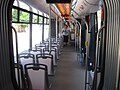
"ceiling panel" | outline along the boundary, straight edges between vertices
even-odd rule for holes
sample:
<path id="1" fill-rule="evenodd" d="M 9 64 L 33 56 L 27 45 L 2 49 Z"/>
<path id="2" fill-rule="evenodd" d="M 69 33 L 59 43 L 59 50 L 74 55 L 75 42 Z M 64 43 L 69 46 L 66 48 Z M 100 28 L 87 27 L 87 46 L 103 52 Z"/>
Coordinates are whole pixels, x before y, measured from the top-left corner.
<path id="1" fill-rule="evenodd" d="M 74 10 L 81 16 L 87 15 L 87 14 L 96 12 L 96 10 L 97 12 L 100 6 L 99 2 L 100 4 L 100 0 L 78 0 L 78 1 Z M 79 17 L 74 13 L 73 15 L 76 17 Z"/>
<path id="2" fill-rule="evenodd" d="M 28 4 L 41 11 L 49 15 L 49 4 L 46 3 L 46 0 L 20 0 Z M 51 16 L 55 18 L 56 15 L 54 15 L 56 14 L 52 12 L 51 14 L 53 15 Z M 59 14 L 59 13 L 58 12 L 58 14 Z"/>

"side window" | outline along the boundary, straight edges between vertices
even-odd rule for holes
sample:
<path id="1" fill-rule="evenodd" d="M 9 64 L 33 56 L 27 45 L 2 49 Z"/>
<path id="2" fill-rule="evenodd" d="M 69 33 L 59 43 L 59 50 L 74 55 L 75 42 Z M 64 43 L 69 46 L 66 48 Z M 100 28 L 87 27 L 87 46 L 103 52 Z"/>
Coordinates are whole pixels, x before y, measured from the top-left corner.
<path id="1" fill-rule="evenodd" d="M 34 23 L 38 23 L 38 16 L 33 14 L 33 17 L 32 22 Z"/>
<path id="2" fill-rule="evenodd" d="M 29 24 L 22 24 L 18 23 L 18 24 L 16 23 L 12 23 L 13 27 L 16 29 L 18 37 L 18 53 L 20 53 L 25 50 L 29 49 L 29 32 L 30 28 L 29 30 Z M 14 51 L 14 55 L 16 55 L 16 49 L 15 46 L 16 48 L 15 44 L 16 46 L 15 41 L 15 35 L 13 31 L 13 39 Z M 23 45 L 24 45 L 24 46 L 23 47 Z"/>
<path id="3" fill-rule="evenodd" d="M 20 22 L 29 22 L 30 20 L 29 21 L 30 15 L 28 12 L 20 11 Z"/>
<path id="4" fill-rule="evenodd" d="M 43 17 L 40 17 L 39 15 L 39 23 L 42 23 L 43 21 Z"/>
<path id="5" fill-rule="evenodd" d="M 18 10 L 16 9 L 12 9 L 12 20 L 13 22 L 17 22 L 18 20 Z"/>

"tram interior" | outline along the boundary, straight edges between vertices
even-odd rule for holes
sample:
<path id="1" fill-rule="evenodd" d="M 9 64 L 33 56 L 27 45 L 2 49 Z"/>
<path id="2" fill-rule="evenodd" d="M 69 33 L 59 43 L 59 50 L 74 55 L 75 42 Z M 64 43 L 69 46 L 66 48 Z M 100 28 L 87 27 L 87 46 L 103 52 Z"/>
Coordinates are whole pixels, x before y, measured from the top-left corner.
<path id="1" fill-rule="evenodd" d="M 103 14 L 103 4 L 102 0 L 58 0 L 59 2 L 56 0 L 15 0 L 13 4 L 12 15 L 13 37 L 14 56 L 15 56 L 14 60 L 15 64 L 15 72 L 17 83 L 20 89 L 21 90 L 96 90 L 98 89 L 93 89 L 95 69 L 94 68 L 94 61 L 95 57 L 97 48 L 97 31 L 101 28 L 103 19 L 102 12 Z M 68 39 L 68 44 L 64 46 L 64 38 L 62 32 L 64 25 L 68 25 L 69 34 Z M 96 88 L 100 81 L 100 76 L 98 73 L 97 82 Z M 86 60 L 87 57 L 89 60 L 88 53 L 93 60 L 88 62 Z"/>

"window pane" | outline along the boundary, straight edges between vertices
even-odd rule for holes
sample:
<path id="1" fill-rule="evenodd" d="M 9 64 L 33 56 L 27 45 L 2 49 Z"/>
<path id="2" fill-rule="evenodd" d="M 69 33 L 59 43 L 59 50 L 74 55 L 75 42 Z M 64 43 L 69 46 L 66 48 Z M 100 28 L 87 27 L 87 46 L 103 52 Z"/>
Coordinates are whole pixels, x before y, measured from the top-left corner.
<path id="1" fill-rule="evenodd" d="M 19 1 L 20 7 L 20 8 L 30 11 L 30 7 L 28 5 L 21 1 Z"/>
<path id="2" fill-rule="evenodd" d="M 16 21 L 17 23 L 18 17 L 18 10 L 16 9 L 12 9 L 12 21 Z"/>
<path id="3" fill-rule="evenodd" d="M 29 48 L 29 24 L 18 24 L 14 23 L 11 25 L 13 25 L 17 32 L 18 38 L 18 53 L 20 53 L 25 50 L 28 50 Z M 16 48 L 15 39 L 15 35 L 13 31 L 13 38 L 14 52 L 15 57 L 16 55 Z"/>
<path id="4" fill-rule="evenodd" d="M 49 25 L 44 25 L 44 40 L 47 40 L 48 39 L 49 29 Z"/>
<path id="5" fill-rule="evenodd" d="M 39 15 L 42 15 L 43 17 L 43 12 L 39 11 Z"/>
<path id="6" fill-rule="evenodd" d="M 33 14 L 33 18 L 32 22 L 35 23 L 39 22 L 38 21 L 38 16 Z"/>
<path id="7" fill-rule="evenodd" d="M 44 18 L 44 24 L 46 24 L 46 18 Z"/>
<path id="8" fill-rule="evenodd" d="M 44 18 L 39 16 L 39 23 L 42 23 L 43 19 Z"/>
<path id="9" fill-rule="evenodd" d="M 47 16 L 48 19 L 49 17 L 49 15 L 45 15 Z"/>
<path id="10" fill-rule="evenodd" d="M 36 13 L 37 15 L 39 11 L 35 8 L 33 7 L 32 7 L 32 12 Z"/>
<path id="11" fill-rule="evenodd" d="M 19 4 L 18 0 L 15 0 L 13 4 L 14 6 L 18 6 L 18 2 Z"/>
<path id="12" fill-rule="evenodd" d="M 39 44 L 42 40 L 42 25 L 38 24 L 33 24 L 32 27 L 32 47 L 35 47 L 35 44 Z"/>
<path id="13" fill-rule="evenodd" d="M 49 24 L 49 19 L 46 19 L 46 24 Z"/>
<path id="14" fill-rule="evenodd" d="M 101 10 L 100 10 L 98 11 L 97 11 L 98 23 L 98 31 L 100 29 L 101 25 Z"/>
<path id="15" fill-rule="evenodd" d="M 29 22 L 29 20 L 30 14 L 26 12 L 22 11 L 20 11 L 20 22 Z"/>

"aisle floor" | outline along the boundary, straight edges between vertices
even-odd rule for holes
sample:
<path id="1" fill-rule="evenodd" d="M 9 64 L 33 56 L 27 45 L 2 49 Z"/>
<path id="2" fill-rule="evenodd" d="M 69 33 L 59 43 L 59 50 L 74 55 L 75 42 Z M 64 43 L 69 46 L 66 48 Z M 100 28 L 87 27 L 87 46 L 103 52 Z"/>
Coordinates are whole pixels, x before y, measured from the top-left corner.
<path id="1" fill-rule="evenodd" d="M 77 55 L 74 49 L 74 47 L 70 46 L 65 46 L 64 45 L 63 50 L 61 53 L 59 62 L 57 67 L 56 68 L 55 76 L 53 77 L 52 78 L 52 85 L 50 89 L 51 90 L 84 90 L 85 73 L 85 68 L 79 64 L 78 65 L 77 59 Z"/>

